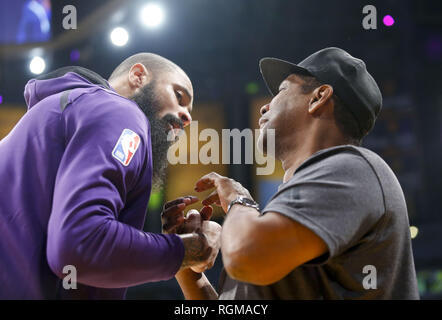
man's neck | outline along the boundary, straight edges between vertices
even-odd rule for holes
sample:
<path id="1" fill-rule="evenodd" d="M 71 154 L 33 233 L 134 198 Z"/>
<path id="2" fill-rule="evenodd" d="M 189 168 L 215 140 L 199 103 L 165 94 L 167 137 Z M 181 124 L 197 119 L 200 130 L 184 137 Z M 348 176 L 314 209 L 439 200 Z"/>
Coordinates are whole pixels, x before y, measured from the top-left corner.
<path id="1" fill-rule="evenodd" d="M 109 80 L 108 80 L 110 87 L 118 94 L 124 97 L 129 99 L 133 94 L 133 93 L 127 84 L 122 76 L 119 77 L 115 79 Z"/>
<path id="2" fill-rule="evenodd" d="M 293 144 L 293 148 L 283 153 L 279 158 L 282 163 L 282 167 L 285 172 L 283 179 L 284 183 L 288 181 L 293 175 L 297 168 L 306 160 L 315 153 L 321 150 L 333 147 L 335 146 L 348 144 L 348 141 L 341 136 L 342 135 L 338 135 L 334 137 L 329 136 L 318 139 L 311 139 L 302 143 L 297 143 Z"/>
<path id="3" fill-rule="evenodd" d="M 286 153 L 287 156 L 281 157 L 282 166 L 285 173 L 283 179 L 284 183 L 288 181 L 293 175 L 297 168 L 309 157 L 316 152 L 315 150 L 308 148 L 304 145 L 294 150 Z"/>

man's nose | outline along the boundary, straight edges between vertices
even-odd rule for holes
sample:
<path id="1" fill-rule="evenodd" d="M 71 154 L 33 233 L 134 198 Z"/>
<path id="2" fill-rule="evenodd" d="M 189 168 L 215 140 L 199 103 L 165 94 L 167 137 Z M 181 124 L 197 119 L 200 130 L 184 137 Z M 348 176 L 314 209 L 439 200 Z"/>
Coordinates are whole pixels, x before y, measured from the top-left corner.
<path id="1" fill-rule="evenodd" d="M 192 119 L 192 118 L 188 110 L 186 109 L 181 111 L 180 111 L 178 115 L 179 118 L 182 122 L 184 127 L 188 126 L 191 123 Z"/>
<path id="2" fill-rule="evenodd" d="M 269 104 L 264 105 L 263 107 L 261 107 L 260 111 L 261 115 L 264 115 L 268 110 L 269 112 Z"/>

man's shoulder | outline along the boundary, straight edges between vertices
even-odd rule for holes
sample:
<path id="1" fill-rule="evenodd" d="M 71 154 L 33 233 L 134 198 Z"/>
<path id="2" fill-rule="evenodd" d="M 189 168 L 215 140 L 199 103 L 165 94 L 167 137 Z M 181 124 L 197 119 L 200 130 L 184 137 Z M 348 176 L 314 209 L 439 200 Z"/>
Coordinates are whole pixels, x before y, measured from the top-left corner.
<path id="1" fill-rule="evenodd" d="M 69 103 L 87 104 L 89 108 L 94 108 L 101 107 L 105 106 L 108 111 L 113 111 L 111 110 L 119 111 L 123 108 L 126 111 L 130 113 L 136 113 L 141 112 L 137 106 L 135 102 L 122 96 L 111 90 L 104 88 L 100 86 L 93 86 L 95 87 L 84 88 L 80 88 L 72 89 L 69 94 Z"/>
<path id="2" fill-rule="evenodd" d="M 148 122 L 144 114 L 135 102 L 119 95 L 111 90 L 98 86 L 91 88 L 81 88 L 70 90 L 67 103 L 72 105 L 66 109 L 72 109 L 71 113 L 77 118 L 89 119 L 91 121 L 98 121 L 102 123 L 108 122 L 127 123 L 133 124 L 147 132 Z"/>
<path id="3" fill-rule="evenodd" d="M 318 151 L 302 163 L 297 169 L 295 173 L 301 173 L 303 175 L 309 172 L 324 172 L 328 171 L 332 173 L 347 172 L 351 172 L 355 174 L 368 170 L 373 170 L 373 166 L 378 166 L 379 164 L 386 165 L 382 158 L 372 151 L 365 148 L 351 145 L 341 145 Z"/>
<path id="4" fill-rule="evenodd" d="M 352 173 L 352 177 L 363 179 L 367 177 L 367 174 L 376 176 L 379 182 L 384 182 L 391 180 L 396 180 L 396 176 L 390 167 L 378 154 L 373 151 L 363 147 L 348 145 L 343 146 L 338 146 L 324 152 L 324 162 L 318 164 L 322 166 L 332 166 L 338 173 L 343 171 Z"/>
<path id="5" fill-rule="evenodd" d="M 343 145 L 321 150 L 314 154 L 299 166 L 292 177 L 287 183 L 280 186 L 280 189 L 301 183 L 310 182 L 316 182 L 323 183 L 328 182 L 338 186 L 343 184 L 348 185 L 352 185 L 355 189 L 359 188 L 363 191 L 368 189 L 381 187 L 383 193 L 389 189 L 396 191 L 401 191 L 400 185 L 395 174 L 389 166 L 381 157 L 371 150 L 361 147 L 349 145 Z"/>

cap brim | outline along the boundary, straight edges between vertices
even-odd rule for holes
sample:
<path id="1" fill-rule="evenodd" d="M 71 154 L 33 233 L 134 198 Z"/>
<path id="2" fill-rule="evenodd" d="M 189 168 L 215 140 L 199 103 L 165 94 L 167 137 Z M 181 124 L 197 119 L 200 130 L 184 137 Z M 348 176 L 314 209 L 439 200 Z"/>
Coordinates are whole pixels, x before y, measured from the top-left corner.
<path id="1" fill-rule="evenodd" d="M 283 81 L 291 74 L 299 74 L 311 76 L 313 75 L 306 69 L 290 62 L 275 58 L 267 58 L 262 58 L 259 63 L 260 71 L 265 82 L 267 87 L 273 96 L 277 95 L 279 91 L 279 87 L 282 81 Z"/>

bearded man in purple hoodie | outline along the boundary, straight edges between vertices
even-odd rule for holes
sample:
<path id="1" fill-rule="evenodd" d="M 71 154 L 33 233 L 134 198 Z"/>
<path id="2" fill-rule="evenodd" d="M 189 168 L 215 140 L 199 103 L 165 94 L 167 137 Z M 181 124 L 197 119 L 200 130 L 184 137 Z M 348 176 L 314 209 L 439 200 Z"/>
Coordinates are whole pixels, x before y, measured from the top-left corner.
<path id="1" fill-rule="evenodd" d="M 161 183 L 167 163 L 167 151 L 178 131 L 190 123 L 193 100 L 193 90 L 191 82 L 184 71 L 172 62 L 160 56 L 148 53 L 140 53 L 125 60 L 115 69 L 108 81 L 92 71 L 79 67 L 66 67 L 27 82 L 24 93 L 28 111 L 9 134 L 0 143 L 0 174 L 2 185 L 0 196 L 0 299 L 120 299 L 125 297 L 127 287 L 143 283 L 170 279 L 180 270 L 187 268 L 204 268 L 213 264 L 219 249 L 220 226 L 213 222 L 203 224 L 194 232 L 182 235 L 146 233 L 142 231 L 152 186 Z M 62 280 L 73 267 L 79 284 L 66 287 Z M 193 197 L 179 200 L 185 205 L 196 201 Z"/>

